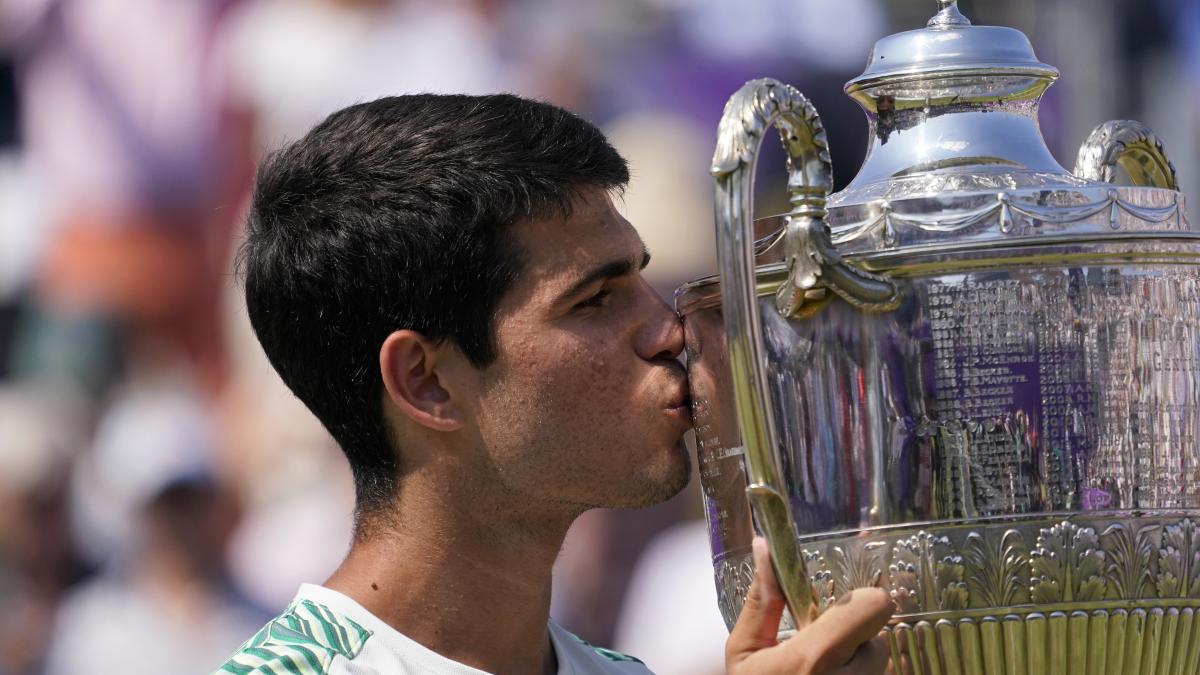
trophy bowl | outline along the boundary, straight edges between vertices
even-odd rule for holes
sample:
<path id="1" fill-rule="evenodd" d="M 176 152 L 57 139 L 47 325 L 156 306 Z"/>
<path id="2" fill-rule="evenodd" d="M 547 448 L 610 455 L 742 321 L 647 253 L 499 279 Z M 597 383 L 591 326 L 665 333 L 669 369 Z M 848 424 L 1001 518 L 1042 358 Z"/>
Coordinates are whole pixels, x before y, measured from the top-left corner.
<path id="1" fill-rule="evenodd" d="M 1011 28 L 974 26 L 947 0 L 926 27 L 883 38 L 876 44 L 864 73 L 845 86 L 869 117 L 870 145 L 861 170 L 846 189 L 833 195 L 827 142 L 816 110 L 797 90 L 773 80 L 751 81 L 730 99 L 721 122 L 714 162 L 719 275 L 682 286 L 675 297 L 685 328 L 700 469 L 721 613 L 731 627 L 753 576 L 751 540 L 757 530 L 766 536 L 789 611 L 781 630 L 804 624 L 854 587 L 887 589 L 898 609 L 887 630 L 894 660 L 904 656 L 916 674 L 1128 673 L 1189 675 L 1200 670 L 1200 232 L 1190 224 L 1172 166 L 1154 133 L 1136 121 L 1104 122 L 1086 140 L 1070 173 L 1047 150 L 1038 126 L 1038 102 L 1059 72 L 1038 61 L 1026 36 Z M 791 210 L 782 217 L 753 223 L 753 178 L 761 138 L 771 126 L 777 128 L 786 152 Z"/>

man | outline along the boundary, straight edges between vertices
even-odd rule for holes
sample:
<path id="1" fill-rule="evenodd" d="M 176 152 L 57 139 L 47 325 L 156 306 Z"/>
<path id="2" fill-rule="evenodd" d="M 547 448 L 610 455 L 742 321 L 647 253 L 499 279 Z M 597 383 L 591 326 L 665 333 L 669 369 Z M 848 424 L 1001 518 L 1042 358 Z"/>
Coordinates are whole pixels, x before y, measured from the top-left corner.
<path id="1" fill-rule="evenodd" d="M 617 214 L 610 197 L 629 180 L 625 163 L 596 128 L 559 108 L 510 96 L 419 96 L 380 99 L 339 111 L 261 166 L 241 258 L 249 317 L 269 359 L 293 392 L 316 414 L 345 451 L 355 477 L 357 501 L 355 540 L 342 566 L 321 586 L 305 585 L 286 612 L 256 635 L 221 670 L 236 673 L 646 673 L 636 659 L 588 646 L 549 620 L 551 567 L 570 523 L 586 509 L 648 506 L 670 497 L 686 485 L 691 467 L 681 439 L 690 423 L 686 378 L 677 359 L 684 343 L 680 321 L 639 275 L 650 257 L 632 226 Z M 783 603 L 769 574 L 760 573 L 726 651 L 729 672 L 883 672 L 888 654 L 876 635 L 891 612 L 882 591 L 861 591 L 781 646 L 774 639 Z M 770 569 L 760 543 L 759 569 Z"/>

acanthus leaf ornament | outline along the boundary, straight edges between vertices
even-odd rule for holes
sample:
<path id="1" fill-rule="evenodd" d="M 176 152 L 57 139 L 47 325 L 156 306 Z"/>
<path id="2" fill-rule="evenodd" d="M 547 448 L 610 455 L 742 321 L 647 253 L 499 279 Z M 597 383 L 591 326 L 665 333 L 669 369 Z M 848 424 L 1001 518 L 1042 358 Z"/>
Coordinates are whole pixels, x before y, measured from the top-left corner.
<path id="1" fill-rule="evenodd" d="M 728 625 L 732 625 L 741 610 L 740 603 L 735 605 L 734 600 L 745 596 L 753 580 L 754 574 L 754 568 L 751 555 L 747 554 L 727 556 L 714 566 L 714 578 L 718 592 L 719 610 Z"/>
<path id="2" fill-rule="evenodd" d="M 972 605 L 985 607 L 1027 604 L 1029 596 L 1029 567 L 1028 548 L 1019 530 L 1007 529 L 995 541 L 991 541 L 981 532 L 970 532 L 966 538 L 963 555 L 968 564 L 967 582 L 972 599 Z"/>
<path id="3" fill-rule="evenodd" d="M 1081 527 L 1069 521 L 1064 521 L 1040 531 L 1035 549 L 1031 553 L 1031 595 L 1035 602 L 1068 602 L 1093 600 L 1103 597 L 1106 590 L 1106 580 L 1104 576 L 1104 555 L 1094 529 L 1089 527 Z"/>
<path id="4" fill-rule="evenodd" d="M 1159 568 L 1158 591 L 1160 597 L 1200 597 L 1200 526 L 1189 518 L 1164 528 L 1161 547 L 1159 551 Z"/>
<path id="5" fill-rule="evenodd" d="M 1064 609 L 1095 607 L 1099 603 L 1154 599 L 1190 598 L 1200 610 L 1200 524 L 1190 518 L 1115 519 L 1105 518 L 1047 521 L 1036 517 L 1022 524 L 979 527 L 966 532 L 958 545 L 951 537 L 921 530 L 869 537 L 846 537 L 804 546 L 804 556 L 813 572 L 812 579 L 824 606 L 857 588 L 882 587 L 889 589 L 903 614 L 966 608 L 981 609 L 1025 606 Z"/>
<path id="6" fill-rule="evenodd" d="M 883 558 L 885 553 L 883 542 L 859 541 L 833 546 L 831 550 L 831 559 L 834 572 L 835 588 L 838 594 L 845 594 L 856 588 L 879 586 L 884 570 Z"/>
<path id="7" fill-rule="evenodd" d="M 810 582 L 819 608 L 822 612 L 829 607 L 836 597 L 836 584 L 834 575 L 821 552 L 814 550 L 805 550 L 803 553 L 807 568 L 810 572 Z"/>
<path id="8" fill-rule="evenodd" d="M 892 563 L 888 567 L 892 585 L 891 595 L 901 613 L 961 609 L 967 607 L 967 586 L 964 580 L 963 558 L 951 552 L 949 538 L 922 531 L 911 537 L 897 541 L 893 549 Z"/>
<path id="9" fill-rule="evenodd" d="M 1104 530 L 1101 536 L 1106 560 L 1106 571 L 1111 597 L 1132 600 L 1154 596 L 1154 559 L 1156 552 L 1154 536 L 1160 528 L 1155 523 L 1134 528 L 1121 523 L 1114 523 Z"/>

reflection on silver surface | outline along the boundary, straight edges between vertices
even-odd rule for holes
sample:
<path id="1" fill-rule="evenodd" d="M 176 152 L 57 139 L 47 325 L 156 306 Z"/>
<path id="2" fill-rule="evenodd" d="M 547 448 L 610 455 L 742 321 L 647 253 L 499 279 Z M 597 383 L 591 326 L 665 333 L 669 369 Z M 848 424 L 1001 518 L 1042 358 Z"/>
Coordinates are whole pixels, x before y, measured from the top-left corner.
<path id="1" fill-rule="evenodd" d="M 761 297 L 773 414 L 782 421 L 780 443 L 795 524 L 802 541 L 822 533 L 886 526 L 1052 512 L 1200 509 L 1200 321 L 1200 270 L 1190 265 L 1100 265 L 998 270 L 910 278 L 902 282 L 903 303 L 895 312 L 868 315 L 836 299 L 821 309 L 820 320 L 787 321 L 774 312 L 771 297 Z M 703 307 L 703 285 L 680 298 L 687 334 L 701 468 L 715 557 L 745 552 L 752 533 L 748 504 L 738 493 L 746 485 L 743 458 L 723 346 L 720 306 Z M 1200 259 L 1200 242 L 1181 242 L 1168 247 Z"/>
<path id="2" fill-rule="evenodd" d="M 1200 375 L 1198 317 L 1200 313 L 1200 271 L 1167 267 L 1125 268 L 1098 266 L 996 271 L 916 278 L 905 285 L 905 304 L 893 313 L 868 315 L 836 301 L 823 310 L 821 321 L 787 322 L 768 312 L 765 331 L 776 415 L 790 420 L 781 437 L 785 457 L 800 458 L 787 471 L 799 531 L 815 532 L 919 521 L 1069 510 L 1199 507 L 1196 383 Z"/>

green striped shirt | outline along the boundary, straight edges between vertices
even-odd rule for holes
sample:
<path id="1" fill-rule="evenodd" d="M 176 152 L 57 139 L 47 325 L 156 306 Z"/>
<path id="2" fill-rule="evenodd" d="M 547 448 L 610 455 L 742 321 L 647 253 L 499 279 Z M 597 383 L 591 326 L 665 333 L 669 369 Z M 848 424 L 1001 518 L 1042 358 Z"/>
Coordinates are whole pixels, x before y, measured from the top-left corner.
<path id="1" fill-rule="evenodd" d="M 487 675 L 482 671 L 451 660 L 423 646 L 397 631 L 347 596 L 320 586 L 305 584 L 296 598 L 281 615 L 271 621 L 241 647 L 214 675 L 376 675 Z M 548 625 L 549 636 L 559 663 L 559 675 L 649 675 L 650 671 L 637 659 L 610 650 L 595 648 L 551 621 Z"/>

